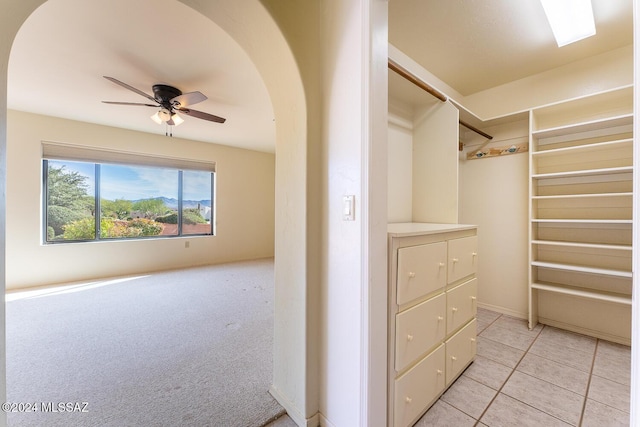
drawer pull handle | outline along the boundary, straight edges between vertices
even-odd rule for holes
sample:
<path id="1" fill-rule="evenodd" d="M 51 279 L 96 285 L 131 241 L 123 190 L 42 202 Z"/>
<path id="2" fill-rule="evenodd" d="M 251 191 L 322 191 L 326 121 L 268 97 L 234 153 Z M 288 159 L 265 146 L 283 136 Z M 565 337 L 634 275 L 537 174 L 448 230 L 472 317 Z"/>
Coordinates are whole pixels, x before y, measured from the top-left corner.
<path id="1" fill-rule="evenodd" d="M 472 255 L 473 257 L 477 256 L 477 252 L 473 252 Z"/>
<path id="2" fill-rule="evenodd" d="M 455 307 L 453 307 L 452 309 L 452 313 L 453 311 L 454 313 L 458 311 L 459 310 Z"/>
<path id="3" fill-rule="evenodd" d="M 455 356 L 451 356 L 451 360 L 454 361 L 458 360 L 457 359 L 457 357 Z"/>
<path id="4" fill-rule="evenodd" d="M 445 265 L 445 263 L 441 262 L 439 263 L 439 267 L 444 267 Z"/>
<path id="5" fill-rule="evenodd" d="M 476 338 L 470 338 L 471 342 L 475 342 L 474 343 L 476 342 Z"/>
<path id="6" fill-rule="evenodd" d="M 471 296 L 471 298 L 474 302 L 477 298 L 475 296 Z"/>
<path id="7" fill-rule="evenodd" d="M 409 404 L 412 402 L 412 398 L 408 396 L 405 399 L 406 403 Z"/>
<path id="8" fill-rule="evenodd" d="M 410 334 L 408 334 L 407 337 L 407 341 L 411 342 L 413 340 L 414 336 Z"/>
<path id="9" fill-rule="evenodd" d="M 457 258 L 453 258 L 452 261 L 454 263 L 456 263 L 460 260 Z"/>
<path id="10" fill-rule="evenodd" d="M 444 320 L 444 317 L 440 316 L 438 316 L 437 319 L 439 322 Z"/>
<path id="11" fill-rule="evenodd" d="M 409 278 L 414 278 L 416 275 L 416 273 L 414 272 L 409 272 L 408 274 Z"/>
<path id="12" fill-rule="evenodd" d="M 437 375 L 442 375 L 443 373 L 443 371 L 439 369 L 437 371 Z"/>

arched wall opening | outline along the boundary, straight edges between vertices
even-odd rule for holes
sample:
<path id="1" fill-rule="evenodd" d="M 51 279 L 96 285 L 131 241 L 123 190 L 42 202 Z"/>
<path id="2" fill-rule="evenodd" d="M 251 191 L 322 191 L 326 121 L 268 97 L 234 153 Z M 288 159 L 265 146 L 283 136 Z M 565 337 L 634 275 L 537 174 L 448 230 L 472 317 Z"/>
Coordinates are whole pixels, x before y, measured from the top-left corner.
<path id="1" fill-rule="evenodd" d="M 316 390 L 315 377 L 307 355 L 310 323 L 307 314 L 309 307 L 307 278 L 307 109 L 301 77 L 293 55 L 280 29 L 263 5 L 259 1 L 248 2 L 179 0 L 213 21 L 240 44 L 255 64 L 264 80 L 272 100 L 276 123 L 275 278 L 276 291 L 275 302 L 274 376 L 272 392 L 295 418 L 307 419 L 317 412 L 317 399 L 310 396 L 310 390 Z M 5 248 L 6 162 L 11 160 L 6 158 L 7 130 L 7 68 L 13 40 L 19 29 L 33 11 L 46 2 L 42 0 L 17 1 L 3 0 L 0 6 L 3 10 L 0 43 L 0 149 L 0 173 L 2 177 L 0 187 L 0 256 L 2 264 L 2 291 L 5 289 L 5 254 L 12 248 Z M 0 380 L 6 385 L 5 354 L 2 350 Z M 4 323 L 0 332 L 4 343 Z M 4 304 L 0 318 L 4 319 Z"/>

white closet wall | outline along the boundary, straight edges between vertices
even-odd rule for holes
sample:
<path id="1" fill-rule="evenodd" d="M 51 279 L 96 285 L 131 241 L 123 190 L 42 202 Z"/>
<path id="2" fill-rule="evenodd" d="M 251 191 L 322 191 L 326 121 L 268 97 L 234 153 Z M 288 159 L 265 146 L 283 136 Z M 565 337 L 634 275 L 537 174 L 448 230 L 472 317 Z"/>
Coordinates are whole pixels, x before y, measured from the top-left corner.
<path id="1" fill-rule="evenodd" d="M 478 266 L 478 276 L 481 281 L 478 291 L 479 306 L 523 318 L 527 318 L 527 290 L 523 284 L 527 282 L 528 230 L 528 156 L 526 152 L 511 155 L 468 160 L 466 154 L 471 153 L 480 147 L 488 139 L 461 127 L 461 138 L 466 147 L 460 156 L 460 208 L 459 223 L 478 224 L 479 250 L 482 255 L 482 261 Z M 528 119 L 507 123 L 481 127 L 494 138 L 486 147 L 500 147 L 528 142 Z"/>
<path id="2" fill-rule="evenodd" d="M 425 222 L 448 223 L 454 224 L 458 222 L 458 130 L 459 110 L 449 102 L 439 102 L 439 103 L 419 112 L 414 120 L 413 161 L 413 222 Z"/>
<path id="3" fill-rule="evenodd" d="M 408 120 L 390 114 L 388 130 L 388 223 L 412 222 L 412 197 L 413 179 L 412 175 L 413 139 L 413 124 Z"/>
<path id="4" fill-rule="evenodd" d="M 411 109 L 407 107 L 403 116 L 392 114 L 388 125 L 389 145 L 388 172 L 388 223 L 411 222 L 433 222 L 454 224 L 458 222 L 458 110 L 450 102 L 437 102 L 411 113 Z"/>

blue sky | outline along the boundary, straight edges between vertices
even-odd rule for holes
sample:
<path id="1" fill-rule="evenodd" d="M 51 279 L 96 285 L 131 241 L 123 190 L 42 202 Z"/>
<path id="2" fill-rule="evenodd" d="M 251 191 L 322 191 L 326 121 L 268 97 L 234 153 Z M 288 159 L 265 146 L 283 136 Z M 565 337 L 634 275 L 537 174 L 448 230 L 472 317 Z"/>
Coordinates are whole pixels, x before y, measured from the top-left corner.
<path id="1" fill-rule="evenodd" d="M 146 167 L 103 164 L 101 168 L 101 197 L 108 200 L 123 199 L 133 200 L 159 197 L 178 198 L 178 171 L 170 169 Z M 183 176 L 184 191 L 183 200 L 210 200 L 210 176 L 208 172 L 184 171 Z M 59 167 L 65 164 L 65 169 L 69 171 L 76 171 L 87 178 L 90 195 L 94 190 L 94 164 L 81 162 L 68 162 L 50 161 L 50 166 Z"/>

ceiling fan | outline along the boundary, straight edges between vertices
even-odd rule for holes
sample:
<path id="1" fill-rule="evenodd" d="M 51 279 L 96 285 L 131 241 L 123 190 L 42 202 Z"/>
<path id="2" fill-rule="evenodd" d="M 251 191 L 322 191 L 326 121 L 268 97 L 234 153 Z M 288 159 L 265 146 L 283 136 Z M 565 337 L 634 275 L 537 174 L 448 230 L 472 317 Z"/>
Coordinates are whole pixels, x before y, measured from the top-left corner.
<path id="1" fill-rule="evenodd" d="M 152 86 L 154 97 L 142 91 L 112 77 L 106 76 L 102 76 L 106 79 L 138 94 L 152 101 L 154 104 L 146 103 L 103 101 L 101 102 L 109 104 L 125 105 L 146 106 L 160 109 L 150 118 L 159 124 L 166 124 L 168 127 L 181 124 L 184 120 L 178 114 L 178 112 L 197 118 L 218 123 L 224 123 L 227 119 L 200 111 L 186 107 L 206 100 L 208 98 L 199 91 L 184 93 L 178 89 L 172 86 L 161 84 L 156 84 Z"/>

